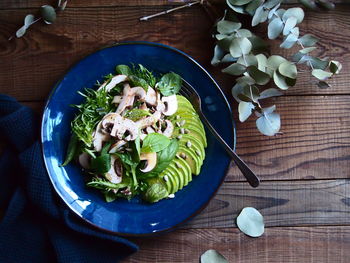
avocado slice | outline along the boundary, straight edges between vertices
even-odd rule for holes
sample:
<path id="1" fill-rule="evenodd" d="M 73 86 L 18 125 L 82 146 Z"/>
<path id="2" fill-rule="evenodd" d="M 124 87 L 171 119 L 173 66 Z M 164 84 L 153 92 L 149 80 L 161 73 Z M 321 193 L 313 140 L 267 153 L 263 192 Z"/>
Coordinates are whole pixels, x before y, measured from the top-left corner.
<path id="1" fill-rule="evenodd" d="M 207 141 L 205 135 L 204 137 L 202 131 L 201 131 L 196 127 L 195 126 L 187 127 L 189 126 L 185 127 L 187 134 L 188 134 L 195 137 L 202 143 L 204 147 L 207 147 Z M 173 132 L 173 133 L 172 137 L 175 138 L 179 135 L 181 134 L 182 135 L 180 131 L 180 128 L 175 128 Z"/>
<path id="2" fill-rule="evenodd" d="M 182 185 L 180 185 L 180 180 L 178 175 L 177 174 L 176 169 L 174 172 L 174 164 L 172 161 L 167 168 L 168 172 L 168 176 L 169 180 L 175 181 L 174 182 L 174 188 L 172 192 L 171 193 L 173 194 L 179 190 L 181 186 L 182 189 Z"/>
<path id="3" fill-rule="evenodd" d="M 177 166 L 176 162 L 178 161 L 174 160 L 169 164 L 169 170 L 173 172 L 172 173 L 178 180 L 179 181 L 178 190 L 180 190 L 184 187 L 186 178 L 187 177 L 182 166 L 183 165 L 177 164 L 180 165 L 181 167 L 178 167 Z"/>
<path id="4" fill-rule="evenodd" d="M 180 141 L 180 144 L 185 143 L 186 147 L 189 140 L 191 143 L 191 147 L 195 147 L 197 156 L 199 156 L 203 161 L 205 157 L 205 154 L 204 145 L 195 137 L 190 134 L 183 134 L 183 135 Z M 198 153 L 197 151 L 198 149 L 199 151 Z"/>
<path id="5" fill-rule="evenodd" d="M 184 176 L 185 181 L 184 182 L 184 186 L 186 186 L 192 179 L 192 173 L 191 168 L 187 162 L 181 157 L 178 154 L 178 156 L 175 160 L 175 162 L 180 164 L 184 173 L 185 177 Z"/>
<path id="6" fill-rule="evenodd" d="M 197 155 L 196 154 L 194 149 L 187 148 L 186 146 L 180 145 L 179 147 L 178 154 L 180 154 L 182 153 L 186 155 L 186 161 L 189 165 L 191 169 L 192 174 L 197 175 L 200 173 L 200 165 L 201 161 Z"/>
<path id="7" fill-rule="evenodd" d="M 173 193 L 173 192 L 175 188 L 175 180 L 171 177 L 169 176 L 169 172 L 167 167 L 159 176 L 165 183 L 167 190 L 169 193 L 169 194 Z M 165 180 L 164 178 L 166 175 L 167 179 Z"/>

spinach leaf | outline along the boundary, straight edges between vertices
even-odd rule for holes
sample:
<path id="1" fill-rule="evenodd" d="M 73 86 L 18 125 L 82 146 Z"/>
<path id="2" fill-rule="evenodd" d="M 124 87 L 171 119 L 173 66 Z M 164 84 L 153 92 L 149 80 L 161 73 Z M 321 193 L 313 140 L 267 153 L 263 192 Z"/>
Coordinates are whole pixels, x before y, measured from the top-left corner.
<path id="1" fill-rule="evenodd" d="M 110 170 L 111 166 L 111 157 L 109 153 L 108 155 L 108 149 L 110 148 L 111 144 L 111 142 L 110 142 L 106 144 L 101 151 L 100 156 L 97 157 L 91 161 L 91 166 L 92 170 L 99 174 L 103 174 L 108 172 Z"/>
<path id="2" fill-rule="evenodd" d="M 64 163 L 60 166 L 65 166 L 72 161 L 76 153 L 78 144 L 78 138 L 76 134 L 74 132 L 71 136 L 70 141 L 69 140 L 66 156 Z"/>
<path id="3" fill-rule="evenodd" d="M 118 74 L 125 75 L 127 76 L 132 75 L 132 71 L 129 66 L 125 65 L 121 65 L 123 64 L 116 66 L 116 73 Z"/>
<path id="4" fill-rule="evenodd" d="M 136 169 L 139 163 L 139 162 L 134 161 L 131 154 L 129 153 L 116 153 L 116 154 L 120 159 L 122 161 L 123 165 L 126 170 L 127 171 L 132 174 L 133 183 L 133 187 L 136 188 L 137 188 L 138 184 L 138 181 L 136 177 Z"/>
<path id="5" fill-rule="evenodd" d="M 167 137 L 161 134 L 155 133 L 150 133 L 152 134 L 148 134 L 143 141 L 143 144 L 141 150 L 142 153 L 159 152 L 164 149 L 170 144 L 171 140 Z"/>
<path id="6" fill-rule="evenodd" d="M 180 76 L 177 74 L 173 72 L 171 72 L 162 76 L 161 80 L 156 84 L 156 88 L 160 91 L 163 96 L 168 96 L 173 95 L 178 93 L 180 89 L 182 84 L 182 80 Z"/>
<path id="7" fill-rule="evenodd" d="M 157 153 L 157 165 L 152 171 L 148 173 L 144 173 L 140 172 L 139 177 L 142 179 L 147 178 L 154 177 L 158 175 L 166 168 L 167 168 L 170 163 L 175 157 L 178 150 L 179 144 L 177 140 L 178 139 L 172 139 L 170 143 L 166 148 L 161 151 Z"/>
<path id="8" fill-rule="evenodd" d="M 153 182 L 155 183 L 151 183 L 149 187 L 144 194 L 143 197 L 145 201 L 150 202 L 152 203 L 157 202 L 162 199 L 167 197 L 169 194 L 165 186 L 160 182 Z"/>
<path id="9" fill-rule="evenodd" d="M 131 153 L 132 158 L 134 162 L 139 163 L 140 161 L 140 153 L 141 151 L 140 146 L 141 148 L 140 143 L 140 136 L 138 135 L 136 139 L 131 143 L 132 152 Z"/>
<path id="10" fill-rule="evenodd" d="M 129 182 L 123 178 L 123 180 L 122 182 L 117 184 L 113 183 L 101 178 L 95 177 L 91 181 L 87 183 L 87 186 L 95 188 L 101 190 L 109 191 L 113 190 L 117 190 L 126 187 L 131 183 Z"/>
<path id="11" fill-rule="evenodd" d="M 146 90 L 147 92 L 148 88 L 149 84 L 148 85 L 147 81 L 139 77 L 134 75 L 130 75 L 129 77 L 131 86 L 139 86 Z"/>

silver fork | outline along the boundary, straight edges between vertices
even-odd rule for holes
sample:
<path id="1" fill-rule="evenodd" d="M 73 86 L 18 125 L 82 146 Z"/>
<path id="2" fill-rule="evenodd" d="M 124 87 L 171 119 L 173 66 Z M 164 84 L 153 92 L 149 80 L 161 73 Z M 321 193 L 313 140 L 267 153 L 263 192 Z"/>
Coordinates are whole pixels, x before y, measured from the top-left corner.
<path id="1" fill-rule="evenodd" d="M 217 140 L 219 141 L 226 151 L 234 161 L 251 186 L 255 187 L 259 186 L 260 180 L 255 174 L 248 166 L 230 147 L 225 141 L 218 133 L 205 116 L 202 111 L 201 104 L 201 99 L 199 95 L 196 91 L 190 84 L 183 80 L 183 84 L 180 91 L 181 95 L 185 96 L 192 104 L 194 108 L 198 114 L 200 118 L 204 123 Z"/>

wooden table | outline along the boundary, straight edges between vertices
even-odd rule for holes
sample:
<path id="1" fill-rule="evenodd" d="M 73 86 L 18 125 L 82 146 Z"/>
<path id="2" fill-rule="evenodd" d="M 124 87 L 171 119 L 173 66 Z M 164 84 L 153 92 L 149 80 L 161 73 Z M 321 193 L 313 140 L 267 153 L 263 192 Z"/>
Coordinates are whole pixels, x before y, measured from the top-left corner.
<path id="1" fill-rule="evenodd" d="M 245 123 L 237 123 L 237 151 L 261 177 L 262 183 L 258 189 L 250 188 L 233 164 L 231 165 L 225 182 L 208 207 L 191 221 L 174 232 L 150 239 L 133 239 L 141 246 L 141 251 L 129 258 L 127 262 L 197 262 L 200 255 L 208 249 L 217 249 L 232 262 L 350 262 L 350 73 L 350 4 L 338 4 L 336 10 L 329 12 L 307 12 L 307 17 L 301 26 L 301 31 L 311 33 L 321 38 L 319 55 L 331 57 L 343 63 L 343 72 L 330 83 L 334 86 L 329 89 L 319 89 L 314 85 L 309 73 L 301 73 L 296 86 L 290 89 L 285 96 L 273 100 L 282 116 L 282 135 L 268 138 L 257 133 L 253 119 Z M 39 112 L 53 85 L 72 64 L 100 47 L 124 40 L 147 40 L 171 45 L 191 55 L 210 71 L 233 102 L 229 92 L 235 80 L 210 65 L 214 41 L 210 38 L 212 23 L 201 7 L 197 6 L 146 22 L 138 22 L 139 17 L 173 7 L 165 0 L 107 0 L 69 1 L 67 9 L 60 14 L 55 24 L 48 26 L 39 23 L 33 26 L 23 38 L 8 42 L 7 38 L 21 26 L 25 15 L 36 11 L 40 5 L 57 1 L 45 0 L 22 1 L 18 0 L 1 0 L 0 5 L 0 93 L 10 94 Z M 240 210 L 248 205 L 261 210 L 267 227 L 264 236 L 256 239 L 249 238 L 237 230 L 234 220 Z M 290 51 L 277 49 L 278 43 L 272 41 L 272 52 L 288 55 Z M 260 26 L 256 31 L 265 35 L 265 26 Z M 236 104 L 234 112 L 237 121 Z"/>

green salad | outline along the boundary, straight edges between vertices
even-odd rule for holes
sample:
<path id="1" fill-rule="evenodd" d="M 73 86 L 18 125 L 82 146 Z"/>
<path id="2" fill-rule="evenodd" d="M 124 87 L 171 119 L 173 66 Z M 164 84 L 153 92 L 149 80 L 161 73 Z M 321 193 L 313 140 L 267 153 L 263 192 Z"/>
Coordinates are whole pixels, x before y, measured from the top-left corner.
<path id="1" fill-rule="evenodd" d="M 207 144 L 204 127 L 192 105 L 186 98 L 178 94 L 182 84 L 182 80 L 180 76 L 172 72 L 160 76 L 156 76 L 142 65 L 135 66 L 117 65 L 116 73 L 107 75 L 103 83 L 97 82 L 97 89 L 87 89 L 81 94 L 85 99 L 81 105 L 73 105 L 78 111 L 71 125 L 72 133 L 63 167 L 75 159 L 86 173 L 87 186 L 97 189 L 103 193 L 107 202 L 111 202 L 118 198 L 125 198 L 130 199 L 139 194 L 145 201 L 153 203 L 165 198 L 173 198 L 175 193 L 192 181 L 192 175 L 199 175 L 205 156 L 205 148 Z"/>

